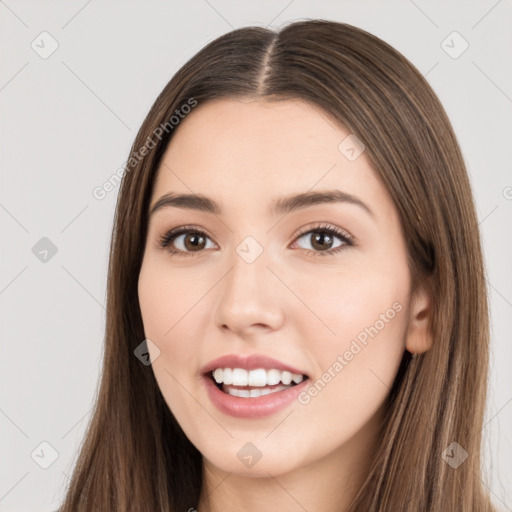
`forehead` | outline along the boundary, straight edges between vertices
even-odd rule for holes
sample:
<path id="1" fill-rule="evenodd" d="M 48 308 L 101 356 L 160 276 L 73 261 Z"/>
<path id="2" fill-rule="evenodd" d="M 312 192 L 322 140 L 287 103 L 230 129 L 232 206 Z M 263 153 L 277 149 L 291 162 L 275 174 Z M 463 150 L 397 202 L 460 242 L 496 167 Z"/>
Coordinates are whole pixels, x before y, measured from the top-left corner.
<path id="1" fill-rule="evenodd" d="M 338 146 L 351 135 L 349 130 L 330 116 L 318 106 L 298 99 L 275 101 L 224 99 L 216 99 L 198 105 L 178 126 L 162 159 L 154 188 L 152 204 L 162 195 L 171 192 L 203 194 L 215 198 L 222 204 L 237 204 L 241 207 L 250 208 L 253 202 L 269 202 L 271 198 L 318 189 L 340 189 L 347 193 L 367 198 L 365 202 L 386 201 L 386 192 L 364 151 L 356 160 L 349 160 Z"/>

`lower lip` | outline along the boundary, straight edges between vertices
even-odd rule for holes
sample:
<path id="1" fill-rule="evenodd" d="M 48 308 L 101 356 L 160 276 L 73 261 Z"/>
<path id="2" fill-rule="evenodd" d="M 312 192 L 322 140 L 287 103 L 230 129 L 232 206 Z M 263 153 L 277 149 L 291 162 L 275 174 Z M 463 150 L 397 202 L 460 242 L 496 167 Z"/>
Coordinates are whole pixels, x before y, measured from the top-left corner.
<path id="1" fill-rule="evenodd" d="M 214 405 L 222 412 L 228 415 L 239 418 L 258 418 L 268 416 L 281 410 L 295 400 L 300 393 L 308 384 L 309 379 L 302 380 L 302 382 L 287 389 L 258 397 L 248 397 L 248 398 L 232 396 L 220 390 L 209 376 L 203 374 L 202 379 L 206 387 L 207 392 Z"/>

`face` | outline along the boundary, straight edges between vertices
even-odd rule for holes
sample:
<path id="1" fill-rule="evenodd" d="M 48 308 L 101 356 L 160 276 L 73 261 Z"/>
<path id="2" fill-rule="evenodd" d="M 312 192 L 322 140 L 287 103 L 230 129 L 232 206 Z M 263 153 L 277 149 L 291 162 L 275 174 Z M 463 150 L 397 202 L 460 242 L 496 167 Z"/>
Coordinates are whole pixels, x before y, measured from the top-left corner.
<path id="1" fill-rule="evenodd" d="M 149 210 L 166 194 L 188 194 L 206 196 L 219 208 L 202 208 L 185 201 L 161 206 L 151 215 L 138 288 L 141 311 L 155 378 L 171 411 L 191 442 L 200 450 L 207 466 L 231 473 L 256 476 L 277 475 L 343 457 L 357 460 L 369 448 L 382 417 L 383 407 L 406 346 L 410 298 L 410 279 L 404 238 L 396 208 L 364 151 L 355 160 L 359 149 L 349 131 L 317 107 L 297 99 L 277 102 L 222 99 L 201 104 L 181 122 L 167 149 L 157 175 Z M 283 202 L 289 196 L 340 191 L 336 201 L 326 202 L 320 198 Z M 263 387 L 269 392 L 261 396 L 234 396 L 224 391 L 249 391 Z M 224 392 L 203 369 L 231 368 L 237 371 L 216 371 Z M 265 369 L 246 373 L 252 387 L 243 386 L 244 369 Z M 286 368 L 296 370 L 295 381 L 291 386 Z M 220 356 L 235 356 L 225 361 L 215 362 Z M 282 381 L 274 385 L 271 375 Z"/>

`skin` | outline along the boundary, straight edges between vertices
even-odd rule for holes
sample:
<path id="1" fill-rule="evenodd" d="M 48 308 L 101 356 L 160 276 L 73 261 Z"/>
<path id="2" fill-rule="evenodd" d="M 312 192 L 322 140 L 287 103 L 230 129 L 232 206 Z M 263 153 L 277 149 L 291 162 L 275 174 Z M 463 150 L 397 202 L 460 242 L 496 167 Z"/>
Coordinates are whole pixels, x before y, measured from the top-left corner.
<path id="1" fill-rule="evenodd" d="M 160 350 L 151 349 L 154 375 L 166 401 L 187 436 L 203 455 L 204 484 L 199 504 L 190 503 L 201 512 L 241 510 L 324 511 L 345 510 L 367 470 L 364 460 L 371 460 L 384 411 L 383 405 L 396 374 L 405 349 L 417 354 L 431 348 L 427 322 L 432 300 L 426 282 L 412 292 L 405 242 L 397 210 L 364 151 L 355 161 L 349 161 L 337 146 L 351 133 L 318 107 L 301 100 L 279 101 L 220 99 L 200 104 L 181 122 L 166 151 L 155 182 L 149 209 L 167 192 L 208 195 L 222 206 L 221 215 L 173 207 L 158 210 L 150 219 L 138 290 L 145 334 Z M 354 339 L 398 302 L 401 308 L 355 356 L 306 404 L 296 401 L 277 413 L 260 419 L 238 419 L 220 412 L 209 399 L 199 377 L 200 369 L 208 362 L 224 354 L 264 354 L 297 367 L 316 381 L 349 349 Z M 374 217 L 357 205 L 346 203 L 323 203 L 285 214 L 272 215 L 270 208 L 272 199 L 293 193 L 337 189 L 356 196 L 373 210 Z M 195 252 L 184 234 L 175 239 L 173 249 L 188 251 L 192 256 L 171 255 L 170 248 L 160 248 L 157 241 L 171 229 L 190 224 L 208 235 Z M 319 248 L 313 243 L 319 224 L 341 228 L 354 237 L 355 244 L 329 256 L 324 251 L 337 248 L 342 242 L 337 236 Z M 250 234 L 264 251 L 250 264 L 238 255 L 236 247 Z M 253 443 L 263 455 L 258 462 L 248 469 L 236 455 L 247 442 Z M 299 229 L 311 227 L 314 232 L 300 236 Z"/>

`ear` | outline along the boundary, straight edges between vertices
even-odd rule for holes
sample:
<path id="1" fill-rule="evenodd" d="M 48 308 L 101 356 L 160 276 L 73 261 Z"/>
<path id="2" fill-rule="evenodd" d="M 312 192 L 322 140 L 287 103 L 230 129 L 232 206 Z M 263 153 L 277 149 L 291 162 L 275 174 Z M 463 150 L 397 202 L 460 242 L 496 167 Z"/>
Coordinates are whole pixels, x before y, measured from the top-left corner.
<path id="1" fill-rule="evenodd" d="M 432 315 L 433 305 L 433 296 L 430 275 L 421 282 L 412 295 L 409 311 L 409 319 L 406 337 L 406 348 L 410 353 L 415 354 L 423 353 L 430 349 L 433 343 L 433 338 L 429 328 Z"/>

